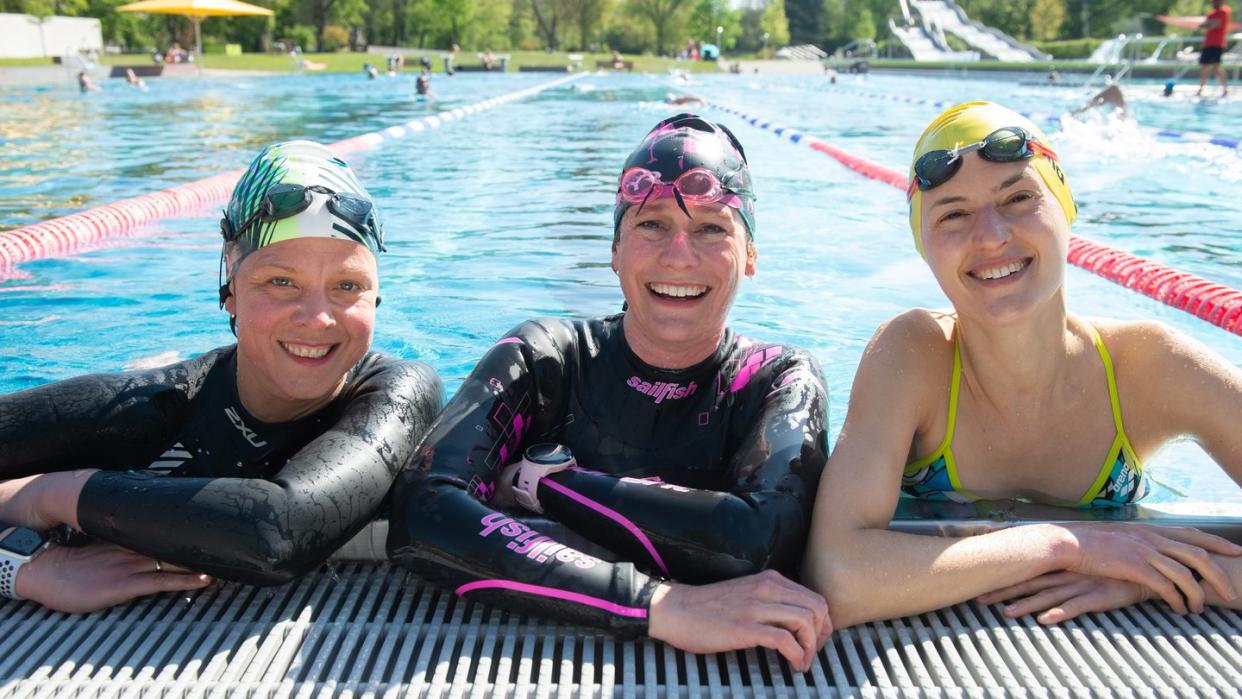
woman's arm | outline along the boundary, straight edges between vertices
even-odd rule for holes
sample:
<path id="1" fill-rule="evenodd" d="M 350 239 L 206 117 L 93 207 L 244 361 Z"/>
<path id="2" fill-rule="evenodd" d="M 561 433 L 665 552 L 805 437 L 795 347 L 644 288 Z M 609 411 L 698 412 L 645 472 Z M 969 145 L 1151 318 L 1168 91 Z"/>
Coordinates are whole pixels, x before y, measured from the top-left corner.
<path id="1" fill-rule="evenodd" d="M 97 472 L 83 485 L 76 512 L 84 532 L 158 559 L 223 578 L 255 584 L 281 584 L 314 568 L 376 516 L 401 465 L 411 457 L 416 443 L 435 417 L 442 398 L 442 387 L 433 369 L 422 363 L 375 356 L 362 371 L 338 420 L 286 462 L 272 479 L 151 477 L 133 472 Z"/>
<path id="2" fill-rule="evenodd" d="M 1161 323 L 1135 323 L 1128 332 L 1124 361 L 1126 381 L 1119 380 L 1119 391 L 1138 394 L 1138 401 L 1123 401 L 1129 427 L 1129 415 L 1138 410 L 1142 411 L 1139 430 L 1156 432 L 1159 444 L 1172 438 L 1190 436 L 1237 482 L 1242 486 L 1242 431 L 1239 427 L 1239 418 L 1242 414 L 1242 371 L 1200 342 Z"/>
<path id="3" fill-rule="evenodd" d="M 502 467 L 518 458 L 528 444 L 565 418 L 565 368 L 574 340 L 572 328 L 554 321 L 525 323 L 488 351 L 437 420 L 412 463 L 401 473 L 394 491 L 388 550 L 392 560 L 469 599 L 537 613 L 552 619 L 607 629 L 623 636 L 653 635 L 679 648 L 703 652 L 728 650 L 760 645 L 777 650 L 799 667 L 807 667 L 830 629 L 823 600 L 792 583 L 759 576 L 700 588 L 668 584 L 644 574 L 631 561 L 603 561 L 564 544 L 514 513 L 496 509 L 490 502 Z M 747 599 L 749 604 L 722 604 L 721 600 Z"/>
<path id="4" fill-rule="evenodd" d="M 827 597 L 837 627 L 919 613 L 964 601 L 1057 570 L 1071 570 L 1145 583 L 1179 611 L 1186 607 L 1177 587 L 1201 599 L 1202 591 L 1185 565 L 1193 565 L 1209 580 L 1224 581 L 1225 573 L 1206 561 L 1202 546 L 1232 553 L 1232 545 L 1204 534 L 1144 526 L 1028 525 L 966 538 L 911 535 L 889 531 L 912 438 L 922 420 L 943 400 L 949 358 L 927 348 L 946 342 L 941 328 L 926 312 L 911 311 L 882 326 L 864 353 L 852 390 L 847 418 L 819 489 L 804 572 L 809 585 Z"/>
<path id="5" fill-rule="evenodd" d="M 540 503 L 548 513 L 579 531 L 590 531 L 594 540 L 670 577 L 689 582 L 710 582 L 752 574 L 771 567 L 791 572 L 804 548 L 814 490 L 827 457 L 827 395 L 817 363 L 802 351 L 787 349 L 767 381 L 755 381 L 739 399 L 756 401 L 744 434 L 729 441 L 740 445 L 730 457 L 726 489 L 719 491 L 689 489 L 653 479 L 622 478 L 585 471 L 562 472 L 543 478 L 538 489 Z"/>

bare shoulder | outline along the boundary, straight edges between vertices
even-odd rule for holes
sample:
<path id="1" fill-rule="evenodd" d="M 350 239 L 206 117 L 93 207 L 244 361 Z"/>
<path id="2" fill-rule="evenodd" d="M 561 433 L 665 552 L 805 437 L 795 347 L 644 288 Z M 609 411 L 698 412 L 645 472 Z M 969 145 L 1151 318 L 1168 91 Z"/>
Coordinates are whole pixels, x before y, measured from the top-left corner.
<path id="1" fill-rule="evenodd" d="M 1159 321 L 1127 321 L 1092 319 L 1091 323 L 1097 328 L 1113 360 L 1119 378 L 1127 376 L 1149 379 L 1187 369 L 1189 364 L 1196 364 L 1217 356 L 1212 350 L 1190 336 Z"/>
<path id="2" fill-rule="evenodd" d="M 866 354 L 874 360 L 897 364 L 903 367 L 915 369 L 925 366 L 936 366 L 942 364 L 943 358 L 952 356 L 952 337 L 955 319 L 952 314 L 942 311 L 915 308 L 903 312 L 880 325 L 866 348 Z"/>
<path id="3" fill-rule="evenodd" d="M 878 328 L 865 350 L 855 379 L 852 400 L 860 391 L 894 400 L 894 390 L 902 397 L 901 403 L 913 406 L 923 406 L 926 402 L 924 398 L 943 390 L 950 376 L 952 364 L 952 338 L 955 319 L 950 313 L 924 309 L 911 309 L 891 318 Z"/>

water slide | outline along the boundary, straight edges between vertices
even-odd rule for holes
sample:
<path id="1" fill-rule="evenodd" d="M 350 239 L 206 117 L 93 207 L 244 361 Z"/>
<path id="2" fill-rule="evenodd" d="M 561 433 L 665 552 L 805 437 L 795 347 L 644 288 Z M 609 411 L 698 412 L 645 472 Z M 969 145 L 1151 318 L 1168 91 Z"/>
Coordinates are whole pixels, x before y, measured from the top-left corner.
<path id="1" fill-rule="evenodd" d="M 979 53 L 974 51 L 960 52 L 951 50 L 939 28 L 924 17 L 917 20 L 913 17 L 907 0 L 899 0 L 904 22 L 900 23 L 889 17 L 889 25 L 892 33 L 910 52 L 915 61 L 948 61 L 979 60 Z"/>
<path id="2" fill-rule="evenodd" d="M 1050 59 L 1048 55 L 1022 43 L 997 30 L 970 19 L 954 0 L 908 0 L 910 6 L 920 17 L 923 25 L 932 27 L 934 32 L 946 32 L 952 34 L 987 57 L 1002 61 L 1015 62 L 1028 62 Z"/>

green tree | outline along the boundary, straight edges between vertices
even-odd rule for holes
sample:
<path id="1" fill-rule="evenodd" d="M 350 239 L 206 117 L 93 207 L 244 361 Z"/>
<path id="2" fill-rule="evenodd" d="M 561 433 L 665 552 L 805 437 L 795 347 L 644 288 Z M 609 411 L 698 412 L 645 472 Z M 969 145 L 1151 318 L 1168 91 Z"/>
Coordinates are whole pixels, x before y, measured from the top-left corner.
<path id="1" fill-rule="evenodd" d="M 717 38 L 717 26 L 723 29 L 719 37 L 721 50 L 732 50 L 741 34 L 740 12 L 730 9 L 728 0 L 697 0 L 691 11 L 687 27 L 692 37 L 715 42 Z M 776 0 L 782 4 L 784 0 Z"/>
<path id="2" fill-rule="evenodd" d="M 851 41 L 856 40 L 869 39 L 874 40 L 877 35 L 875 23 L 873 16 L 870 9 L 865 6 L 859 9 L 850 31 L 848 39 Z"/>
<path id="3" fill-rule="evenodd" d="M 579 45 L 582 50 L 590 50 L 593 41 L 600 29 L 602 21 L 609 11 L 613 0 L 578 0 L 577 5 L 576 17 L 579 33 Z"/>
<path id="4" fill-rule="evenodd" d="M 431 4 L 442 23 L 442 28 L 447 30 L 449 43 L 463 44 L 467 29 L 471 27 L 478 9 L 478 0 L 432 0 Z"/>
<path id="5" fill-rule="evenodd" d="M 810 43 L 822 43 L 825 35 L 823 9 L 823 0 L 788 0 L 785 4 L 785 12 L 790 40 L 797 44 Z"/>
<path id="6" fill-rule="evenodd" d="M 1060 30 L 1065 21 L 1066 15 L 1066 8 L 1064 0 L 1033 0 L 1028 14 L 1030 30 L 1030 38 L 1040 40 L 1051 40 L 1057 38 L 1060 34 Z"/>
<path id="7" fill-rule="evenodd" d="M 791 33 L 786 11 L 785 0 L 772 0 L 764 9 L 760 19 L 760 25 L 762 32 L 768 35 L 767 43 L 769 47 L 775 47 L 787 45 L 790 41 Z"/>
<path id="8" fill-rule="evenodd" d="M 672 38 L 682 34 L 687 11 L 691 6 L 689 0 L 630 0 L 625 4 L 639 16 L 648 20 L 654 29 L 656 54 L 670 53 Z"/>
<path id="9" fill-rule="evenodd" d="M 547 48 L 551 50 L 559 50 L 562 42 L 562 33 L 567 25 L 572 22 L 576 4 L 575 0 L 528 0 L 535 21 L 535 25 Z"/>
<path id="10" fill-rule="evenodd" d="M 510 20 L 510 16 L 513 10 L 512 0 L 490 0 L 480 4 L 466 35 L 468 45 L 487 48 L 509 48 L 508 31 Z"/>

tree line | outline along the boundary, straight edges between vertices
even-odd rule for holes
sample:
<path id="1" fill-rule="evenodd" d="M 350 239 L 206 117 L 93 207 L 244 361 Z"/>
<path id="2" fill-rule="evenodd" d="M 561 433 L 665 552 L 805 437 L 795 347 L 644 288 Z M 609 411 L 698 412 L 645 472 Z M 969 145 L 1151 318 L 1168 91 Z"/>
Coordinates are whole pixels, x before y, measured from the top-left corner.
<path id="1" fill-rule="evenodd" d="M 718 43 L 725 52 L 756 52 L 793 43 L 813 43 L 829 51 L 857 39 L 888 40 L 890 17 L 901 23 L 899 0 L 772 0 L 737 9 L 727 0 L 250 0 L 275 12 L 273 18 L 219 18 L 203 24 L 206 44 L 238 43 L 247 51 L 270 51 L 279 43 L 309 51 L 357 50 L 371 44 L 446 49 L 455 44 L 465 49 L 580 51 L 618 50 L 627 53 L 672 55 L 686 48 L 688 41 Z M 971 17 L 1025 41 L 1111 36 L 1124 31 L 1160 32 L 1152 17 L 1159 14 L 1194 15 L 1205 13 L 1207 0 L 957 0 Z M 130 0 L 0 0 L 0 12 L 99 17 L 106 42 L 134 51 L 165 46 L 170 40 L 190 40 L 190 22 L 177 16 L 121 14 L 114 9 Z"/>
<path id="2" fill-rule="evenodd" d="M 272 18 L 213 18 L 202 25 L 206 46 L 237 43 L 247 51 L 271 51 L 278 43 L 308 51 L 357 50 L 372 45 L 449 49 L 455 44 L 464 49 L 580 51 L 618 50 L 627 53 L 674 54 L 686 48 L 688 41 L 721 44 L 724 51 L 756 51 L 789 43 L 784 0 L 772 0 L 763 8 L 734 9 L 728 0 L 247 0 L 275 12 Z M 131 0 L 0 0 L 0 12 L 99 17 L 106 43 L 134 51 L 163 47 L 175 39 L 185 44 L 193 36 L 188 19 L 174 16 L 119 13 L 114 8 Z"/>

